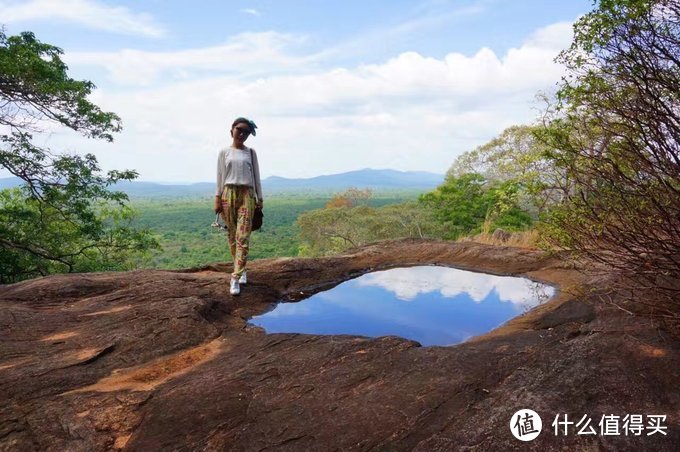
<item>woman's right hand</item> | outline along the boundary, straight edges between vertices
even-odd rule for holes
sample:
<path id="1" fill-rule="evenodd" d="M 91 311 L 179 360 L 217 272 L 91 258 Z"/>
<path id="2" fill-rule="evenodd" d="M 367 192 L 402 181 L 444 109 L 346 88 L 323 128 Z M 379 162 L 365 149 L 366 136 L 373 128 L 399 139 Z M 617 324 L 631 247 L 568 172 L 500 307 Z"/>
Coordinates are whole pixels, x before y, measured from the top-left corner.
<path id="1" fill-rule="evenodd" d="M 216 196 L 215 199 L 215 204 L 214 209 L 215 213 L 221 213 L 223 209 L 222 207 L 221 198 Z"/>

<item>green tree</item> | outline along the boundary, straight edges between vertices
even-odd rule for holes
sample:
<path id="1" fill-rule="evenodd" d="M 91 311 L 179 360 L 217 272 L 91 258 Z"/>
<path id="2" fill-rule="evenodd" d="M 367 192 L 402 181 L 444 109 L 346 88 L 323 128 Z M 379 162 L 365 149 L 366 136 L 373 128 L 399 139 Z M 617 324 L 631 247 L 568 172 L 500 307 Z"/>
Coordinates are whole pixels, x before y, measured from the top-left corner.
<path id="1" fill-rule="evenodd" d="M 353 207 L 361 205 L 366 205 L 372 196 L 372 190 L 368 188 L 362 190 L 354 187 L 351 187 L 343 192 L 337 194 L 327 203 L 326 208 Z"/>
<path id="2" fill-rule="evenodd" d="M 367 244 L 376 241 L 410 237 L 421 238 L 438 236 L 437 227 L 429 211 L 419 204 L 413 201 L 383 206 L 378 208 L 362 205 L 354 207 L 329 207 L 302 213 L 298 218 L 296 224 L 298 228 L 301 245 L 300 254 L 304 256 L 314 256 L 338 253 L 350 248 Z"/>
<path id="3" fill-rule="evenodd" d="M 594 10 L 575 23 L 573 44 L 558 57 L 569 71 L 559 91 L 557 107 L 542 137 L 551 149 L 551 156 L 574 183 L 562 208 L 555 210 L 549 219 L 546 237 L 554 245 L 570 248 L 580 256 L 601 262 L 636 280 L 630 287 L 638 287 L 664 295 L 680 310 L 680 212 L 680 6 L 677 0 L 600 0 Z"/>
<path id="4" fill-rule="evenodd" d="M 107 188 L 118 180 L 132 180 L 138 175 L 133 171 L 111 171 L 102 176 L 94 155 L 61 155 L 33 144 L 33 133 L 39 133 L 50 123 L 55 123 L 78 132 L 87 137 L 113 141 L 113 133 L 121 131 L 120 118 L 113 113 L 103 111 L 86 98 L 95 87 L 91 82 L 74 80 L 68 76 L 66 66 L 61 59 L 62 49 L 39 41 L 30 32 L 8 37 L 0 29 L 0 126 L 4 127 L 0 140 L 0 166 L 23 181 L 22 189 L 3 192 L 0 198 L 0 283 L 58 272 L 85 271 L 128 267 L 139 254 L 157 246 L 157 242 L 145 231 L 135 230 L 129 226 L 132 214 L 126 203 L 128 197 L 122 192 L 111 191 Z"/>
<path id="5" fill-rule="evenodd" d="M 536 218 L 552 206 L 563 200 L 570 187 L 564 169 L 557 165 L 553 159 L 549 158 L 549 149 L 544 141 L 538 138 L 544 125 L 519 125 L 507 128 L 497 137 L 471 151 L 465 152 L 457 158 L 447 172 L 448 177 L 458 178 L 465 174 L 478 173 L 491 182 L 514 182 L 523 188 L 517 193 L 517 202 Z"/>
<path id="6" fill-rule="evenodd" d="M 479 173 L 465 173 L 458 177 L 448 176 L 443 184 L 433 191 L 421 196 L 419 200 L 432 211 L 435 218 L 440 224 L 443 229 L 443 238 L 455 240 L 463 235 L 482 231 L 484 224 L 488 228 L 506 228 L 512 230 L 518 230 L 528 228 L 532 223 L 531 216 L 518 205 L 519 195 L 522 188 L 518 182 L 512 181 L 489 181 Z"/>

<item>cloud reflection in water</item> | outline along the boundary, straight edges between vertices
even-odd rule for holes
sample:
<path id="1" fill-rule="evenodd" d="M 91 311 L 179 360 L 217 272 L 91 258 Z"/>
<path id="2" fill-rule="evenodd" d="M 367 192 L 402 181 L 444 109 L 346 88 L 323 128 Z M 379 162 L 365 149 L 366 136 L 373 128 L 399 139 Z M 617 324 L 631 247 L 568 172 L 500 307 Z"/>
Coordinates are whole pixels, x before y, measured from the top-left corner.
<path id="1" fill-rule="evenodd" d="M 447 267 L 423 266 L 407 268 L 399 268 L 369 273 L 355 280 L 359 286 L 377 286 L 394 293 L 399 300 L 410 301 L 420 294 L 438 291 L 443 297 L 454 298 L 465 292 L 475 301 L 479 303 L 488 297 L 491 292 L 495 290 L 498 294 L 501 301 L 509 302 L 528 307 L 532 307 L 549 299 L 554 295 L 554 288 L 523 278 L 500 276 L 461 270 Z"/>
<path id="2" fill-rule="evenodd" d="M 452 345 L 489 331 L 554 295 L 554 288 L 523 278 L 497 276 L 460 270 L 447 267 L 421 266 L 373 272 L 343 283 L 330 290 L 318 293 L 307 299 L 292 303 L 279 303 L 274 310 L 251 319 L 251 323 L 261 326 L 269 333 L 290 332 L 317 334 L 348 334 L 374 337 L 388 335 L 395 335 L 415 340 L 424 345 Z"/>

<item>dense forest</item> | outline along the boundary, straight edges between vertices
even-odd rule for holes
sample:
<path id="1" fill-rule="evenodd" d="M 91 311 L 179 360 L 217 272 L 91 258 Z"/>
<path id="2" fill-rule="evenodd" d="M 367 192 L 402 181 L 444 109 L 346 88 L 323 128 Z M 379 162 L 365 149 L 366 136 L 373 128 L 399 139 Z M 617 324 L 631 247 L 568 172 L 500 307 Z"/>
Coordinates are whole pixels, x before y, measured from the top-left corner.
<path id="1" fill-rule="evenodd" d="M 151 231 L 161 247 L 138 258 L 137 267 L 147 267 L 172 269 L 193 267 L 215 262 L 229 261 L 225 230 L 211 225 L 216 219 L 211 204 L 212 199 L 162 199 L 149 198 L 145 199 L 133 199 L 130 204 L 137 214 L 132 226 Z M 249 256 L 253 259 L 272 257 L 291 257 L 300 255 L 302 246 L 296 221 L 300 215 L 306 212 L 324 208 L 331 198 L 322 194 L 294 195 L 279 195 L 268 197 L 265 212 L 265 220 L 263 228 L 251 235 L 251 248 Z M 369 202 L 375 207 L 402 202 L 406 199 L 418 197 L 418 191 L 397 190 L 376 193 Z M 220 226 L 224 223 L 219 219 Z"/>

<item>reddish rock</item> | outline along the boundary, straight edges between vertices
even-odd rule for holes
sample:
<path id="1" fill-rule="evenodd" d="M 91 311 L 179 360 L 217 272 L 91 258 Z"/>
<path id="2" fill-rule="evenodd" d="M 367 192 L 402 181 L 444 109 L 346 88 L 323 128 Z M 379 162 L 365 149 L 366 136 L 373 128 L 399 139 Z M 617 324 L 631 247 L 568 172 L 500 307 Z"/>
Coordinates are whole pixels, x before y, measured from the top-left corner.
<path id="1" fill-rule="evenodd" d="M 611 291 L 606 278 L 594 279 L 540 252 L 507 247 L 406 240 L 373 245 L 339 257 L 319 259 L 267 259 L 251 263 L 249 281 L 239 298 L 228 295 L 229 265 L 219 264 L 180 272 L 148 270 L 54 276 L 0 287 L 0 450 L 292 450 L 460 450 L 550 449 L 675 450 L 680 442 L 680 392 L 676 389 L 680 370 L 680 343 L 676 332 L 658 318 L 628 314 L 636 306 L 609 292 L 615 304 L 602 302 L 599 295 Z M 453 347 L 426 347 L 398 337 L 367 338 L 342 335 L 265 334 L 261 329 L 247 326 L 247 318 L 268 310 L 279 299 L 297 300 L 376 269 L 423 264 L 445 265 L 500 274 L 520 275 L 557 285 L 560 290 L 552 300 L 490 333 Z M 666 436 L 602 436 L 597 425 L 603 414 L 666 414 Z M 531 408 L 543 418 L 543 433 L 531 443 L 521 443 L 509 431 L 511 415 L 521 408 Z M 588 414 L 598 435 L 555 436 L 551 424 L 557 414 L 567 414 L 572 421 Z"/>

